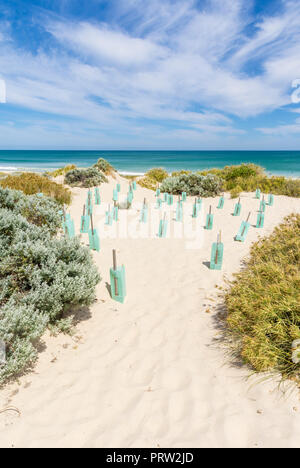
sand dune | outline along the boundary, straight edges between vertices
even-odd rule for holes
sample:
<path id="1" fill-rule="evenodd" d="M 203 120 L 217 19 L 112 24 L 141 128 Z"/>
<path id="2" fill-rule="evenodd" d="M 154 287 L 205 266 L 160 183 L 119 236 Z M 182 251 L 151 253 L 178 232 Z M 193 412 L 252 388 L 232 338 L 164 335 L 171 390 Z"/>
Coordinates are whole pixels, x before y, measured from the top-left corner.
<path id="1" fill-rule="evenodd" d="M 300 447 L 300 405 L 298 391 L 288 386 L 287 393 L 277 387 L 276 381 L 259 381 L 258 377 L 248 379 L 249 370 L 230 363 L 219 339 L 220 333 L 216 319 L 218 305 L 220 301 L 216 287 L 240 268 L 242 259 L 248 254 L 251 243 L 261 235 L 269 234 L 288 213 L 300 211 L 300 200 L 275 196 L 275 206 L 267 208 L 266 225 L 262 230 L 252 228 L 245 243 L 234 242 L 234 238 L 242 219 L 252 210 L 254 219 L 258 204 L 251 193 L 242 196 L 243 212 L 241 219 L 230 216 L 235 202 L 227 196 L 224 210 L 216 210 L 217 199 L 204 200 L 204 213 L 212 204 L 216 216 L 214 231 L 207 232 L 202 229 L 203 241 L 199 240 L 199 249 L 187 248 L 187 239 L 127 238 L 107 238 L 111 228 L 104 227 L 100 208 L 94 220 L 100 229 L 101 252 L 93 254 L 102 277 L 97 293 L 98 301 L 88 310 L 81 309 L 75 337 L 45 337 L 43 350 L 35 370 L 0 392 L 0 410 L 8 405 L 16 407 L 21 411 L 21 417 L 14 410 L 0 413 L 0 447 L 293 447 Z M 124 305 L 111 300 L 108 288 L 112 247 L 117 249 L 119 262 L 125 263 L 128 295 Z M 210 246 L 221 228 L 225 246 L 224 267 L 221 272 L 208 270 L 207 263 L 210 258 Z M 71 213 L 78 227 L 86 190 L 75 189 Z M 154 194 L 138 186 L 134 203 L 141 202 L 145 196 L 154 203 Z M 102 201 L 111 202 L 112 188 L 116 181 L 112 180 L 101 189 Z M 123 194 L 127 190 L 128 182 L 120 177 Z M 139 214 L 133 210 L 132 219 Z"/>

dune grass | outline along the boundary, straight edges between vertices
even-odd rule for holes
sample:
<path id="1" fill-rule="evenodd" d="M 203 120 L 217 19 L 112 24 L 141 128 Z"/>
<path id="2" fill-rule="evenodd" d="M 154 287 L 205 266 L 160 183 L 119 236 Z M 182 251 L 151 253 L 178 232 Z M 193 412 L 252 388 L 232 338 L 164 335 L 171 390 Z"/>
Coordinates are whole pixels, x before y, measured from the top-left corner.
<path id="1" fill-rule="evenodd" d="M 291 348 L 293 340 L 300 338 L 300 215 L 290 215 L 280 226 L 275 229 L 271 236 L 260 240 L 252 246 L 250 258 L 244 270 L 237 275 L 226 296 L 226 302 L 228 313 L 227 320 L 228 330 L 243 361 L 251 366 L 254 371 L 276 371 L 281 373 L 284 378 L 293 378 L 299 380 L 300 374 L 300 364 L 293 364 Z"/>
<path id="2" fill-rule="evenodd" d="M 56 178 L 56 177 L 65 175 L 65 174 L 74 169 L 76 169 L 76 165 L 72 164 L 71 164 L 60 168 L 59 168 L 51 172 L 48 171 L 44 173 L 45 176 L 50 177 Z"/>
<path id="3" fill-rule="evenodd" d="M 242 192 L 252 192 L 259 188 L 264 193 L 272 193 L 276 195 L 283 195 L 293 197 L 300 197 L 300 179 L 295 180 L 286 178 L 283 176 L 273 176 L 269 177 L 265 172 L 263 168 L 251 163 L 234 166 L 226 166 L 222 169 L 212 169 L 198 172 L 203 175 L 213 174 L 223 181 L 223 190 L 231 193 L 233 198 L 237 197 Z"/>
<path id="4" fill-rule="evenodd" d="M 9 175 L 5 178 L 0 181 L 0 187 L 23 191 L 22 192 L 27 195 L 31 195 L 39 193 L 42 193 L 46 196 L 51 197 L 61 204 L 71 204 L 71 191 L 62 185 L 50 180 L 46 177 L 35 173 L 22 173 L 18 175 Z"/>
<path id="5" fill-rule="evenodd" d="M 151 190 L 155 190 L 157 188 L 157 184 L 162 182 L 168 177 L 168 173 L 165 169 L 161 168 L 151 168 L 144 176 L 144 177 L 139 180 L 138 183 L 141 187 L 146 188 Z"/>

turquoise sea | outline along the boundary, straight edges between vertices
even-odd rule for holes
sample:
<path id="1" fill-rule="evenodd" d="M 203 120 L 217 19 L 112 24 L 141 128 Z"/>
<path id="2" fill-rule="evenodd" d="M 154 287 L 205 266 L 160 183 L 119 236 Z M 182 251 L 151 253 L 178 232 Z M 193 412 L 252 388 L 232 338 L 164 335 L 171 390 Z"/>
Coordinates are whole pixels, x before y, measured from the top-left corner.
<path id="1" fill-rule="evenodd" d="M 87 167 L 92 165 L 101 157 L 106 159 L 119 171 L 123 173 L 137 174 L 142 173 L 153 167 L 163 167 L 170 172 L 174 170 L 185 169 L 194 170 L 233 165 L 250 162 L 263 166 L 269 174 L 280 174 L 292 177 L 300 177 L 300 151 L 100 151 L 10 151 L 0 150 L 0 171 L 34 170 L 39 171 L 53 170 L 71 163 L 81 167 Z"/>

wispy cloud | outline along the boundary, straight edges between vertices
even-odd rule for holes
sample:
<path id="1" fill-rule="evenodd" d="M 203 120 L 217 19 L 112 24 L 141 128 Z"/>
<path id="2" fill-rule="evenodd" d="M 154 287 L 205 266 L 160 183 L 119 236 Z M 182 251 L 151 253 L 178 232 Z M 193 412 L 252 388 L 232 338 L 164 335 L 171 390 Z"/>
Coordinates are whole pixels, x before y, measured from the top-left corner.
<path id="1" fill-rule="evenodd" d="M 213 0 L 201 2 L 190 0 L 172 1 L 112 0 L 104 22 L 101 16 L 93 21 L 59 16 L 37 10 L 35 19 L 39 28 L 53 40 L 52 48 L 44 47 L 43 41 L 35 52 L 17 43 L 7 22 L 0 27 L 0 70 L 7 83 L 7 99 L 9 104 L 25 109 L 77 120 L 78 125 L 73 124 L 73 129 L 84 128 L 86 137 L 80 131 L 80 141 L 86 142 L 89 138 L 107 142 L 105 135 L 113 131 L 120 136 L 118 141 L 136 141 L 138 132 L 144 132 L 161 143 L 175 134 L 188 144 L 189 140 L 208 141 L 222 139 L 225 135 L 236 138 L 245 134 L 244 120 L 290 105 L 291 81 L 300 75 L 300 4 L 295 1 L 287 1 L 280 15 L 254 17 L 252 2 L 241 0 Z M 46 119 L 42 119 L 45 133 L 50 132 Z M 269 129 L 260 127 L 261 133 L 270 134 Z"/>

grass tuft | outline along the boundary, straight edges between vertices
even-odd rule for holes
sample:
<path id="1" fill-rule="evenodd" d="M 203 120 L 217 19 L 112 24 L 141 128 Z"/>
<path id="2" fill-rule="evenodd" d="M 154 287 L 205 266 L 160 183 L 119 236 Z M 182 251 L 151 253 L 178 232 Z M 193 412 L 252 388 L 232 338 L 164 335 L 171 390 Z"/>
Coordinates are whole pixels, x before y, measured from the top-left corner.
<path id="1" fill-rule="evenodd" d="M 226 303 L 228 312 L 227 321 L 229 333 L 245 363 L 250 365 L 256 372 L 273 371 L 279 371 L 284 378 L 293 378 L 299 380 L 300 374 L 299 364 L 293 363 L 291 347 L 293 340 L 300 338 L 300 215 L 291 215 L 268 237 L 260 240 L 252 246 L 250 258 L 244 270 L 236 275 L 236 278 L 226 296 Z"/>
<path id="2" fill-rule="evenodd" d="M 21 191 L 27 195 L 33 195 L 38 193 L 42 193 L 46 196 L 53 198 L 61 204 L 71 204 L 71 191 L 62 185 L 50 180 L 46 177 L 35 173 L 22 173 L 17 175 L 9 175 L 4 179 L 0 180 L 0 187 L 7 188 Z"/>

